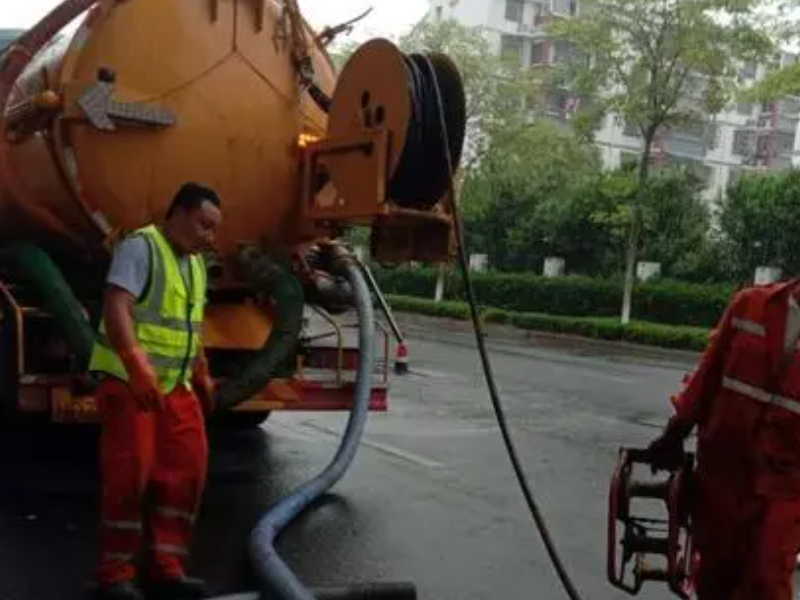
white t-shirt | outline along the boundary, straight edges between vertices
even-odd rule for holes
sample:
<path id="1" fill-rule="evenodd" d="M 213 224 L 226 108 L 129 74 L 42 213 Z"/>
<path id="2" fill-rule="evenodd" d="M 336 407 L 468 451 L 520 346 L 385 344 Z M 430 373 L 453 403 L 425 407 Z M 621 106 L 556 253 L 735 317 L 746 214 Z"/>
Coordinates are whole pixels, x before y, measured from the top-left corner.
<path id="1" fill-rule="evenodd" d="M 140 300 L 147 286 L 150 269 L 150 251 L 148 242 L 141 235 L 127 237 L 116 245 L 106 282 L 124 289 Z M 190 273 L 190 264 L 189 255 L 178 257 L 181 272 L 185 282 L 189 281 Z"/>

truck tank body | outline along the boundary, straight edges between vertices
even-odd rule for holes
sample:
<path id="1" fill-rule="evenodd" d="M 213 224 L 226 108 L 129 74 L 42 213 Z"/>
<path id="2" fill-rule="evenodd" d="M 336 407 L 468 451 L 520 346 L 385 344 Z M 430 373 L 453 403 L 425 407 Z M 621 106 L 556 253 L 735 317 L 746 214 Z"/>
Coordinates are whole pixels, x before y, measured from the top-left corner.
<path id="1" fill-rule="evenodd" d="M 27 65 L 14 81 L 4 108 L 0 144 L 0 422 L 47 416 L 57 422 L 95 422 L 97 407 L 83 371 L 94 338 L 111 244 L 127 232 L 163 220 L 177 190 L 188 180 L 212 187 L 222 198 L 223 222 L 217 236 L 203 338 L 215 377 L 233 382 L 257 362 L 264 365 L 257 377 L 261 392 L 233 391 L 250 400 L 237 407 L 233 424 L 256 424 L 272 410 L 344 410 L 350 407 L 354 382 L 346 378 L 358 355 L 346 328 L 328 316 L 312 326 L 330 332 L 298 349 L 299 333 L 279 318 L 283 309 L 299 327 L 304 306 L 299 294 L 300 312 L 285 304 L 279 307 L 273 292 L 241 274 L 240 249 L 256 246 L 281 263 L 329 234 L 328 225 L 308 218 L 302 201 L 308 143 L 325 137 L 329 118 L 317 101 L 333 95 L 337 76 L 324 47 L 300 16 L 273 0 L 65 0 L 48 17 L 0 55 L 0 77 L 22 62 Z M 299 81 L 298 56 L 309 61 L 317 102 Z M 385 367 L 382 382 L 373 386 L 371 408 L 385 411 L 387 383 Z M 75 29 L 52 36 L 54 27 L 87 6 Z M 32 58 L 26 50 L 48 40 Z M 283 336 L 279 344 L 271 346 L 274 335 Z M 10 82 L 0 81 L 4 96 Z"/>
<path id="2" fill-rule="evenodd" d="M 0 313 L 0 421 L 44 413 L 60 423 L 97 419 L 91 376 L 87 371 L 100 317 L 111 243 L 146 224 L 162 222 L 177 190 L 189 180 L 212 187 L 221 196 L 223 220 L 209 264 L 209 292 L 202 335 L 212 374 L 221 382 L 221 404 L 262 419 L 270 410 L 342 410 L 351 406 L 360 349 L 346 316 L 332 317 L 352 306 L 352 290 L 340 275 L 356 259 L 336 237 L 349 225 L 371 226 L 370 253 L 377 262 L 447 261 L 453 250 L 453 173 L 457 170 L 466 122 L 463 86 L 456 65 L 440 54 L 406 56 L 388 40 L 375 39 L 359 47 L 338 76 L 323 46 L 348 24 L 315 35 L 303 20 L 295 0 L 65 0 L 0 54 Z M 371 408 L 386 410 L 389 338 L 384 328 L 378 336 L 384 357 L 372 385 Z M 76 17 L 81 19 L 73 31 L 63 27 Z"/>
<path id="3" fill-rule="evenodd" d="M 58 93 L 63 104 L 61 113 L 45 131 L 26 136 L 9 146 L 9 169 L 0 178 L 0 239 L 32 239 L 51 245 L 56 241 L 91 255 L 102 251 L 102 242 L 112 231 L 130 231 L 163 217 L 176 190 L 186 181 L 197 181 L 213 187 L 222 197 L 225 221 L 218 235 L 218 251 L 227 258 L 241 242 L 262 241 L 282 247 L 302 238 L 299 204 L 300 158 L 297 141 L 302 133 L 323 137 L 328 118 L 299 86 L 281 5 L 271 0 L 218 0 L 211 2 L 168 0 L 103 1 L 89 12 L 76 32 L 58 37 L 36 56 L 16 84 L 7 107 L 22 105 L 47 89 Z M 97 81 L 101 68 L 114 73 L 113 102 L 171 113 L 175 122 L 166 126 L 150 122 L 140 111 L 132 122 L 117 122 L 114 131 L 99 130 L 88 118 L 80 100 Z M 308 29 L 307 34 L 317 83 L 323 91 L 331 95 L 336 78 L 331 62 Z"/>

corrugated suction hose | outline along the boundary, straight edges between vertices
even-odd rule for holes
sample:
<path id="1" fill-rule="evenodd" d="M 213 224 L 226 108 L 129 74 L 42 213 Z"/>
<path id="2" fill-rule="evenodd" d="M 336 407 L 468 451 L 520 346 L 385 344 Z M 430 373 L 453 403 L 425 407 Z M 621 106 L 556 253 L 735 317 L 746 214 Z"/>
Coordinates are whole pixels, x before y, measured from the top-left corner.
<path id="1" fill-rule="evenodd" d="M 0 247 L 0 263 L 11 267 L 17 277 L 31 288 L 44 309 L 54 317 L 58 329 L 62 333 L 75 357 L 74 370 L 80 373 L 87 368 L 95 340 L 95 332 L 81 304 L 59 268 L 45 251 L 32 243 L 16 243 Z"/>
<path id="2" fill-rule="evenodd" d="M 338 450 L 329 465 L 319 474 L 273 505 L 261 519 L 251 534 L 250 555 L 260 586 L 260 593 L 228 596 L 228 600 L 247 600 L 261 597 L 277 600 L 363 600 L 369 599 L 398 600 L 411 600 L 417 597 L 412 584 L 376 584 L 337 589 L 313 591 L 305 586 L 279 556 L 274 546 L 276 538 L 289 523 L 341 479 L 352 462 L 360 443 L 367 417 L 375 364 L 374 351 L 374 315 L 371 296 L 360 268 L 352 257 L 339 257 L 335 263 L 337 271 L 348 280 L 353 289 L 359 327 L 359 357 L 353 405 L 347 425 Z"/>

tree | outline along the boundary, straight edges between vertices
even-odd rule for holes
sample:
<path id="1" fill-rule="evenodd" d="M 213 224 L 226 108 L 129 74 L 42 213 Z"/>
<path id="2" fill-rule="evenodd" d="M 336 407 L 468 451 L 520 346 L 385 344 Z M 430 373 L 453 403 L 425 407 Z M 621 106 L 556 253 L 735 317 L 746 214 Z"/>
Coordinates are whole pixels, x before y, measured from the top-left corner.
<path id="1" fill-rule="evenodd" d="M 670 128 L 706 120 L 708 115 L 717 114 L 729 101 L 735 89 L 735 71 L 740 62 L 761 60 L 772 51 L 774 45 L 762 23 L 752 21 L 752 11 L 759 2 L 755 0 L 597 0 L 587 4 L 579 17 L 554 21 L 550 29 L 551 35 L 575 45 L 577 57 L 555 73 L 554 81 L 580 95 L 595 98 L 593 114 L 598 115 L 610 112 L 636 128 L 642 137 L 642 150 L 637 169 L 637 193 L 633 204 L 626 252 L 624 296 L 621 318 L 623 323 L 629 323 L 635 264 L 640 250 L 643 224 L 643 207 L 656 137 Z"/>
<path id="2" fill-rule="evenodd" d="M 743 176 L 729 190 L 720 215 L 720 227 L 728 250 L 727 255 L 732 276 L 742 281 L 749 280 L 756 266 L 776 266 L 793 275 L 800 274 L 800 171 L 795 170 L 783 172 L 748 175 Z"/>
<path id="3" fill-rule="evenodd" d="M 495 133 L 484 157 L 466 176 L 462 198 L 467 238 L 470 246 L 487 253 L 498 268 L 514 270 L 539 270 L 543 257 L 556 253 L 576 266 L 599 255 L 593 250 L 605 243 L 594 235 L 600 230 L 591 223 L 595 197 L 591 191 L 600 172 L 600 162 L 596 147 L 577 139 L 571 131 L 547 120 L 541 119 L 532 121 L 519 129 Z"/>
<path id="4" fill-rule="evenodd" d="M 682 166 L 657 170 L 649 179 L 642 212 L 643 218 L 642 228 L 643 232 L 641 250 L 642 256 L 649 260 L 661 263 L 663 272 L 671 277 L 697 279 L 702 263 L 713 241 L 709 237 L 710 214 L 702 195 L 703 181 L 691 171 Z"/>
<path id="5" fill-rule="evenodd" d="M 480 27 L 466 27 L 453 20 L 435 20 L 429 19 L 422 22 L 407 35 L 399 39 L 399 46 L 405 52 L 443 53 L 448 55 L 460 70 L 465 85 L 467 126 L 466 146 L 462 168 L 462 176 L 479 164 L 492 144 L 492 137 L 514 129 L 525 120 L 529 101 L 540 88 L 537 75 L 529 69 L 523 69 L 520 59 L 504 57 L 493 52 L 484 29 Z"/>

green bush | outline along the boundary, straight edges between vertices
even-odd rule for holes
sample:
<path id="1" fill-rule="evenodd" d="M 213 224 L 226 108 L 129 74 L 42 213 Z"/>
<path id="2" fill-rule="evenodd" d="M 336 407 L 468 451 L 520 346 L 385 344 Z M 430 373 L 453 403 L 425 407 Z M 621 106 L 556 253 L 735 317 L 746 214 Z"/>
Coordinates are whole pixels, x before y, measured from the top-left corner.
<path id="1" fill-rule="evenodd" d="M 481 310 L 481 317 L 484 322 L 509 324 L 522 329 L 577 335 L 604 340 L 618 340 L 678 349 L 703 350 L 707 344 L 709 329 L 699 327 L 666 325 L 641 321 L 635 321 L 626 326 L 622 325 L 616 317 L 573 317 L 535 313 L 512 312 L 494 308 Z M 392 295 L 387 298 L 394 310 L 465 320 L 470 318 L 469 306 L 463 302 L 448 301 L 437 303 L 432 300 Z"/>
<path id="2" fill-rule="evenodd" d="M 552 315 L 613 317 L 619 315 L 622 299 L 622 281 L 614 279 L 597 279 L 580 276 L 549 278 L 528 274 L 511 274 L 490 272 L 473 274 L 473 281 L 478 300 L 481 304 L 509 311 L 541 313 Z M 733 292 L 733 286 L 725 284 L 705 285 L 663 280 L 639 285 L 635 288 L 633 302 L 633 318 L 645 321 L 705 327 L 714 326 L 723 312 Z M 385 293 L 426 298 L 433 298 L 438 273 L 436 269 L 418 268 L 378 269 L 374 273 Z M 446 278 L 445 297 L 449 300 L 465 300 L 465 295 L 460 275 L 454 271 L 449 271 Z M 610 336 L 614 332 L 603 330 Z"/>

